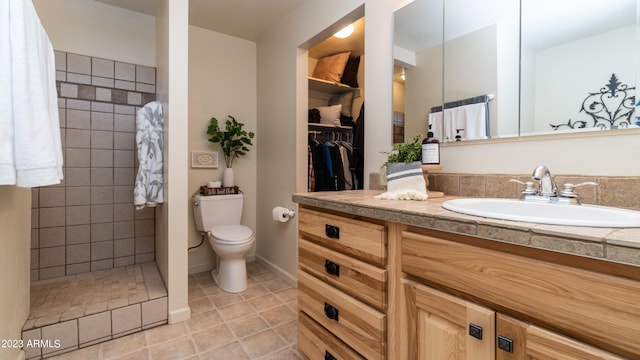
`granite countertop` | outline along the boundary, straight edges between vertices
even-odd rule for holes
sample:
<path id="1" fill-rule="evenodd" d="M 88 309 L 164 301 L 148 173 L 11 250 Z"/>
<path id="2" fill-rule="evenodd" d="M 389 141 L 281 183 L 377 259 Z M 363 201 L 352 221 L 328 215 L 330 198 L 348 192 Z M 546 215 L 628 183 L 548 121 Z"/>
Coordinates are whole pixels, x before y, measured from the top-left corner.
<path id="1" fill-rule="evenodd" d="M 464 234 L 495 240 L 610 261 L 640 266 L 640 228 L 611 228 L 564 226 L 540 224 L 493 219 L 467 215 L 450 211 L 440 207 L 444 201 L 458 197 L 447 196 L 423 201 L 381 200 L 373 197 L 383 192 L 378 190 L 352 190 L 350 191 L 298 193 L 293 194 L 293 201 L 302 205 L 312 206 L 370 218 Z"/>

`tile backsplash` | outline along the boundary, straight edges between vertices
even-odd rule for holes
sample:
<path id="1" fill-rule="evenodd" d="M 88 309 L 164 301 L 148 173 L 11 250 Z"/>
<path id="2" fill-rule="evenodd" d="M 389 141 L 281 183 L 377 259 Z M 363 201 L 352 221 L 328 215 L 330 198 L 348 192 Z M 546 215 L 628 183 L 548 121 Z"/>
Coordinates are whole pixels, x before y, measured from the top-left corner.
<path id="1" fill-rule="evenodd" d="M 523 188 L 521 184 L 507 182 L 511 179 L 517 179 L 521 181 L 531 181 L 531 175 L 516 174 L 512 175 L 496 175 L 490 174 L 484 175 L 443 173 L 429 173 L 429 189 L 435 191 L 443 191 L 446 195 L 470 197 L 507 198 L 518 198 Z M 581 203 L 618 207 L 636 210 L 640 210 L 640 177 L 615 177 L 593 176 L 559 175 L 555 175 L 554 180 L 560 190 L 565 183 L 579 184 L 585 182 L 596 182 L 599 186 L 584 186 L 576 189 Z"/>
<path id="2" fill-rule="evenodd" d="M 156 85 L 156 72 L 155 68 L 64 52 L 55 51 L 57 84 L 65 179 L 58 185 L 32 189 L 31 277 L 32 281 L 151 261 L 155 259 L 155 210 L 147 208 L 136 212 L 133 202 L 133 189 L 136 171 L 135 114 L 138 108 L 155 99 Z"/>

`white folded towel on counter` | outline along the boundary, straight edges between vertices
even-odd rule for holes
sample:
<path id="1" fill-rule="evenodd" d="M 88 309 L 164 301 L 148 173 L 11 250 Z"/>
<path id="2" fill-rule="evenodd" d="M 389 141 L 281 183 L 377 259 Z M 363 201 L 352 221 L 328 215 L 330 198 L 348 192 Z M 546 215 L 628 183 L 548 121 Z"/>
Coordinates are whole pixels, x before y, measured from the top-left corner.
<path id="1" fill-rule="evenodd" d="M 0 108 L 0 169 L 0 185 L 16 185 L 20 187 L 33 187 L 51 185 L 59 183 L 63 177 L 62 166 L 63 162 L 55 77 L 55 58 L 53 48 L 31 1 L 17 0 L 4 0 L 0 6 L 0 81 Z"/>

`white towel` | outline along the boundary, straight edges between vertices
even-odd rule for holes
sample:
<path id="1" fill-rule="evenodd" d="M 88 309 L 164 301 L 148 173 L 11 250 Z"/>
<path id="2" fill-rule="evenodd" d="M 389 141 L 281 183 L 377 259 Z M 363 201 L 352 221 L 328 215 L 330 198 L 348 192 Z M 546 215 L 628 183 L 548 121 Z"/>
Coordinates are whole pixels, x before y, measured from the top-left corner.
<path id="1" fill-rule="evenodd" d="M 460 133 L 463 140 L 483 139 L 487 139 L 486 128 L 487 121 L 486 116 L 486 103 L 478 103 L 476 104 L 466 105 L 448 109 L 445 110 L 444 131 L 445 135 L 450 137 L 449 139 L 454 140 L 457 133 L 456 132 L 457 129 L 464 129 Z"/>
<path id="2" fill-rule="evenodd" d="M 428 114 L 428 122 L 431 126 L 431 130 L 433 133 L 435 138 L 442 142 L 446 140 L 444 136 L 442 115 L 442 111 Z"/>
<path id="3" fill-rule="evenodd" d="M 134 190 L 134 203 L 137 209 L 141 209 L 147 206 L 153 207 L 157 204 L 164 202 L 163 195 L 163 114 L 161 102 L 155 101 L 147 104 L 137 111 L 136 122 L 136 140 L 137 144 L 139 165 Z"/>
<path id="4" fill-rule="evenodd" d="M 428 195 L 420 161 L 409 163 L 387 163 L 387 192 L 374 196 L 378 199 L 389 200 L 415 200 L 424 201 L 428 199 Z"/>
<path id="5" fill-rule="evenodd" d="M 0 67 L 2 84 L 0 88 L 1 107 L 0 114 L 0 144 L 0 185 L 16 185 L 22 187 L 34 187 L 58 184 L 62 178 L 62 156 L 55 76 L 55 59 L 53 48 L 31 1 L 17 0 L 3 1 L 0 17 Z"/>

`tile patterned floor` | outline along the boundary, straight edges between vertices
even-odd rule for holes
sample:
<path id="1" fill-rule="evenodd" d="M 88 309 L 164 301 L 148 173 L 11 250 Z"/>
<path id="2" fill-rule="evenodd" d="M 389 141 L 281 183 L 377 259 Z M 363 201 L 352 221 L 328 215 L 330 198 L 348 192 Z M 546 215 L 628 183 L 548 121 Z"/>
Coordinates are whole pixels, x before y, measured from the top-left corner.
<path id="1" fill-rule="evenodd" d="M 225 293 L 215 285 L 209 272 L 189 276 L 189 302 L 192 313 L 191 320 L 171 325 L 164 325 L 69 353 L 53 358 L 58 360 L 93 359 L 99 360 L 116 359 L 148 360 L 173 359 L 203 360 L 216 359 L 244 359 L 297 360 L 301 358 L 296 351 L 297 341 L 297 294 L 295 289 L 259 264 L 254 262 L 248 263 L 249 285 L 247 290 L 238 294 Z"/>

